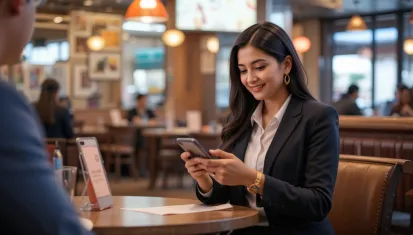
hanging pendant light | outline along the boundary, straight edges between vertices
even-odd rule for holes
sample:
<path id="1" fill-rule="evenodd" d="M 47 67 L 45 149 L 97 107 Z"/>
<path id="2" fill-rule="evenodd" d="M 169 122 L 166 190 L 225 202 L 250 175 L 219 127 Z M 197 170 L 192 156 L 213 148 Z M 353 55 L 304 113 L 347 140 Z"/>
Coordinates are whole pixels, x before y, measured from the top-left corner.
<path id="1" fill-rule="evenodd" d="M 358 31 L 367 30 L 367 26 L 362 17 L 361 16 L 356 14 L 352 16 L 347 26 L 347 31 Z M 359 0 L 354 0 L 354 3 L 356 10 L 359 3 Z"/>
<path id="2" fill-rule="evenodd" d="M 175 29 L 169 29 L 171 30 L 167 30 L 162 36 L 162 40 L 167 46 L 171 47 L 175 47 L 180 45 L 184 42 L 185 38 L 185 36 L 183 32 Z"/>
<path id="3" fill-rule="evenodd" d="M 213 36 L 209 38 L 208 38 L 206 42 L 206 46 L 209 52 L 210 51 L 212 53 L 216 54 L 219 50 L 220 44 L 219 46 L 219 41 L 218 37 L 214 36 Z"/>
<path id="4" fill-rule="evenodd" d="M 100 36 L 91 36 L 87 41 L 87 45 L 90 50 L 94 51 L 98 51 L 102 50 L 105 46 L 105 42 L 103 38 Z"/>
<path id="5" fill-rule="evenodd" d="M 295 38 L 294 37 L 293 42 L 294 46 L 297 52 L 302 53 L 304 53 L 308 51 L 311 47 L 311 42 L 307 37 L 301 36 L 299 36 Z"/>
<path id="6" fill-rule="evenodd" d="M 367 26 L 362 17 L 358 15 L 354 15 L 350 20 L 347 26 L 347 31 L 352 31 L 367 30 Z"/>
<path id="7" fill-rule="evenodd" d="M 413 38 L 408 38 L 404 41 L 403 48 L 405 53 L 409 55 L 413 55 Z"/>
<path id="8" fill-rule="evenodd" d="M 134 0 L 129 6 L 125 15 L 126 20 L 143 22 L 144 23 L 157 23 L 166 22 L 169 17 L 165 7 L 160 0 Z"/>

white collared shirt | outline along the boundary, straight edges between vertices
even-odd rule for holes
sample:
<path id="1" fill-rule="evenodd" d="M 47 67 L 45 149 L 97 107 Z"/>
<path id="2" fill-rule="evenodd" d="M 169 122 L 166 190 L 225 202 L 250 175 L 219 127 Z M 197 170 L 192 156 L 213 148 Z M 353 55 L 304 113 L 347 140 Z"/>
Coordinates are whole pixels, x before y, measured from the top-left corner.
<path id="1" fill-rule="evenodd" d="M 264 129 L 263 126 L 263 122 L 262 111 L 264 103 L 261 101 L 255 110 L 251 117 L 251 125 L 253 126 L 253 130 L 251 135 L 245 155 L 244 162 L 249 168 L 253 168 L 260 172 L 263 172 L 264 168 L 265 157 L 271 143 L 276 133 L 290 101 L 291 96 L 290 94 L 280 109 L 270 121 Z M 265 216 L 264 208 L 256 208 L 256 196 L 249 193 L 245 196 L 247 197 L 250 207 L 258 210 L 261 216 Z M 202 193 L 200 192 L 202 196 L 207 197 L 212 194 L 212 190 L 206 193 Z"/>
<path id="2" fill-rule="evenodd" d="M 262 114 L 263 102 L 261 101 L 251 117 L 251 124 L 253 127 L 253 129 L 248 145 L 245 155 L 244 163 L 249 167 L 255 169 L 260 172 L 263 172 L 264 168 L 265 157 L 271 143 L 277 131 L 291 98 L 291 94 L 286 100 L 280 109 L 270 121 L 264 129 L 263 126 L 263 119 Z M 250 207 L 259 210 L 261 216 L 265 216 L 264 208 L 256 208 L 256 196 L 249 193 L 248 192 L 247 197 Z"/>

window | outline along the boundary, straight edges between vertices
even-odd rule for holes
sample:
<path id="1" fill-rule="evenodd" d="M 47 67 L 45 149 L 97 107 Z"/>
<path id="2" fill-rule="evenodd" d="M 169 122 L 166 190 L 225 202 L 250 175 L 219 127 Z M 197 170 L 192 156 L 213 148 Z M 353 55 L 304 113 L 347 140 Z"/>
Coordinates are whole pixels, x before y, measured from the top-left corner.
<path id="1" fill-rule="evenodd" d="M 333 78 L 333 101 L 337 101 L 346 93 L 349 86 L 353 84 L 358 85 L 360 89 L 359 94 L 359 98 L 357 101 L 358 106 L 362 109 L 369 109 L 372 105 L 372 63 L 371 59 L 372 53 L 372 45 L 373 33 L 370 29 L 362 31 L 347 31 L 345 30 L 348 20 L 335 21 L 335 26 L 336 31 L 333 35 L 333 41 L 334 45 L 332 62 Z M 365 18 L 366 23 L 368 26 L 372 18 Z"/>
<path id="2" fill-rule="evenodd" d="M 404 57 L 403 60 L 402 81 L 402 83 L 409 87 L 413 87 L 413 60 L 412 55 L 409 55 L 404 52 L 403 53 Z M 404 24 L 404 37 L 402 40 L 413 37 L 413 24 L 409 23 L 411 13 L 409 12 L 404 14 L 403 18 Z"/>
<path id="3" fill-rule="evenodd" d="M 223 47 L 225 48 L 221 48 L 217 56 L 216 66 L 216 106 L 219 108 L 225 108 L 229 106 L 230 83 L 229 67 L 229 63 L 230 53 L 232 48 L 230 47 Z"/>
<path id="4" fill-rule="evenodd" d="M 396 15 L 392 14 L 393 15 L 381 15 L 376 17 L 376 28 L 374 32 L 376 46 L 375 49 L 374 74 L 374 107 L 382 107 L 387 104 L 385 103 L 394 99 L 394 94 L 397 84 L 397 47 L 398 31 L 396 27 Z"/>
<path id="5" fill-rule="evenodd" d="M 360 31 L 347 31 L 346 29 L 349 19 L 343 19 L 331 21 L 326 23 L 327 29 L 332 33 L 326 32 L 327 41 L 332 41 L 332 47 L 325 52 L 327 55 L 331 55 L 332 85 L 332 101 L 334 102 L 340 99 L 342 95 L 346 93 L 349 86 L 352 84 L 359 85 L 359 97 L 356 101 L 358 105 L 363 111 L 365 115 L 373 115 L 373 109 L 380 115 L 386 115 L 385 108 L 388 102 L 394 100 L 394 94 L 398 81 L 399 74 L 398 67 L 398 41 L 399 29 L 397 28 L 398 22 L 398 14 L 394 13 L 363 17 L 368 29 Z M 409 63 L 405 61 L 405 67 L 404 78 L 413 85 L 413 74 L 409 77 L 410 68 Z M 332 35 L 332 40 L 328 40 L 328 34 Z M 408 17 L 404 20 L 408 23 Z"/>
<path id="6" fill-rule="evenodd" d="M 47 43 L 46 47 L 33 47 L 33 43 L 29 43 L 24 50 L 24 55 L 28 63 L 32 64 L 43 65 L 52 65 L 59 61 L 67 61 L 69 58 L 69 45 L 67 41 L 51 41 Z"/>

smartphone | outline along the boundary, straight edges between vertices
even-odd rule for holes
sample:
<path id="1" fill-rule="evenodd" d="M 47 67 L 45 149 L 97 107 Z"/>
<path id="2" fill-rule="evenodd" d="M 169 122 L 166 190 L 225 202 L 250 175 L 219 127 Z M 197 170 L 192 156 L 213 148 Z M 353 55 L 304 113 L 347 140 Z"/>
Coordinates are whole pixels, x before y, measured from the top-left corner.
<path id="1" fill-rule="evenodd" d="M 196 157 L 200 157 L 208 159 L 211 159 L 215 157 L 211 156 L 209 152 L 194 138 L 177 138 L 176 141 L 177 143 L 184 151 L 192 153 L 190 158 Z"/>
<path id="2" fill-rule="evenodd" d="M 113 206 L 113 200 L 108 179 L 106 173 L 97 140 L 93 137 L 83 137 L 76 139 L 76 143 L 81 156 L 82 165 L 89 175 L 88 180 L 88 189 L 89 199 L 94 209 L 102 210 Z"/>

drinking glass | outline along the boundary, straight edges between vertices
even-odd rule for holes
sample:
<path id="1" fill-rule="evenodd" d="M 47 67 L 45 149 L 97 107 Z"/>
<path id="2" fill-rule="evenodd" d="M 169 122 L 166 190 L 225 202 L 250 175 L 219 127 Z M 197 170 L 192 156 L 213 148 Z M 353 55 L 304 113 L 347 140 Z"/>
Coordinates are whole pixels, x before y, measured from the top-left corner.
<path id="1" fill-rule="evenodd" d="M 76 187 L 77 167 L 69 166 L 64 166 L 62 169 L 62 183 L 65 190 L 69 196 L 70 200 L 73 201 L 75 188 Z"/>

